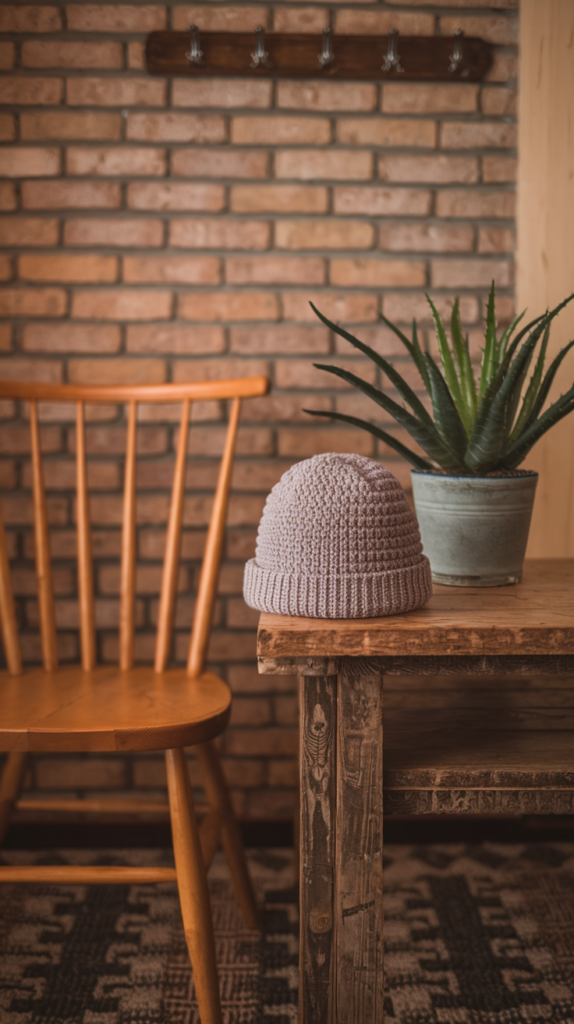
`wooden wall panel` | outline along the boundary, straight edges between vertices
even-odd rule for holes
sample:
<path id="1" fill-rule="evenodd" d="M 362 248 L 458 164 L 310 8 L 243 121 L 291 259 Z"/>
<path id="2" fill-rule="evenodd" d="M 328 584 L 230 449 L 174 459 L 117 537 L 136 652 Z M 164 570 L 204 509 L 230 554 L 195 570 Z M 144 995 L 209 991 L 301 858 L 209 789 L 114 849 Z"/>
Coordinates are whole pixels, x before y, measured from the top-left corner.
<path id="1" fill-rule="evenodd" d="M 574 0 L 521 0 L 518 212 L 517 289 L 517 309 L 527 308 L 531 317 L 557 303 L 574 288 Z M 541 439 L 525 465 L 540 472 L 540 476 L 528 551 L 530 557 L 561 557 L 574 555 L 574 416 L 569 416 Z M 574 303 L 559 316 L 551 330 L 551 355 L 574 336 Z M 574 377 L 574 357 L 572 353 L 561 367 L 552 393 L 555 398 L 572 384 Z"/>

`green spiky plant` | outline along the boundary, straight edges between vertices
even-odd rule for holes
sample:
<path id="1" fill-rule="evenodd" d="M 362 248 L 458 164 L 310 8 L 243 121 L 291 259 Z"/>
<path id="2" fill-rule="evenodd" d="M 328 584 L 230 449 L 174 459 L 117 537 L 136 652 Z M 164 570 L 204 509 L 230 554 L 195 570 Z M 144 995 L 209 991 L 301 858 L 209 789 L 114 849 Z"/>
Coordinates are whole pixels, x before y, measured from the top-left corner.
<path id="1" fill-rule="evenodd" d="M 574 296 L 570 295 L 554 309 L 536 318 L 515 334 L 524 313 L 519 316 L 497 337 L 495 310 L 494 281 L 489 294 L 485 323 L 485 340 L 479 376 L 475 379 L 467 339 L 462 333 L 458 297 L 453 304 L 450 343 L 441 319 L 431 299 L 427 296 L 435 325 L 442 370 L 430 354 L 421 350 L 414 319 L 411 340 L 386 318 L 381 318 L 398 337 L 413 360 L 430 398 L 432 417 L 421 400 L 390 362 L 344 329 L 330 321 L 311 303 L 313 309 L 322 322 L 362 352 L 382 370 L 408 408 L 350 371 L 332 365 L 314 364 L 317 368 L 336 375 L 355 387 L 389 414 L 410 434 L 428 458 L 415 453 L 392 434 L 365 420 L 336 412 L 303 410 L 314 416 L 325 416 L 358 426 L 384 441 L 419 470 L 481 476 L 497 471 L 513 471 L 521 464 L 533 446 L 546 431 L 574 409 L 574 385 L 543 412 L 544 406 L 557 371 L 566 354 L 574 345 L 574 339 L 559 352 L 544 375 L 544 368 L 551 321 Z M 523 388 L 538 342 L 540 346 L 528 387 Z"/>

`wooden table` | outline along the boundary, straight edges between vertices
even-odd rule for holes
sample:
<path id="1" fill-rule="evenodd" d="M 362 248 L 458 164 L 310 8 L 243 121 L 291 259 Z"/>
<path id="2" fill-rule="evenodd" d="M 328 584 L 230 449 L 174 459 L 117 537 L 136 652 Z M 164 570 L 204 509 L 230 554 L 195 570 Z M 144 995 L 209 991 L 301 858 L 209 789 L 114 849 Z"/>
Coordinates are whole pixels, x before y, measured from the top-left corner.
<path id="1" fill-rule="evenodd" d="M 259 669 L 264 673 L 300 676 L 301 797 L 301 885 L 300 1024 L 381 1024 L 383 1017 L 382 875 L 383 777 L 383 680 L 385 676 L 385 813 L 574 813 L 574 680 L 564 674 L 574 674 L 574 561 L 528 562 L 520 585 L 493 589 L 436 587 L 427 607 L 402 616 L 359 620 L 318 620 L 262 614 L 258 634 Z"/>

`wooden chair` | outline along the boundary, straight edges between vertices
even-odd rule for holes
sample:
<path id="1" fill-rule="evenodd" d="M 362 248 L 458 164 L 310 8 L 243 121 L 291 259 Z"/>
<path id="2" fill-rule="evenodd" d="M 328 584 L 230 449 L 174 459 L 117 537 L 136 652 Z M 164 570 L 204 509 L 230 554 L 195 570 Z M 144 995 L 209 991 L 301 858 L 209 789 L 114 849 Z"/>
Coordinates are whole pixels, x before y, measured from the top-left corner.
<path id="1" fill-rule="evenodd" d="M 269 381 L 256 377 L 221 382 L 151 386 L 79 386 L 0 382 L 0 396 L 30 401 L 31 455 L 36 559 L 43 668 L 22 668 L 3 522 L 0 516 L 0 618 L 8 672 L 0 672 L 0 749 L 9 752 L 0 784 L 0 842 L 13 807 L 79 811 L 156 811 L 169 807 L 176 868 L 46 866 L 0 868 L 0 881 L 55 883 L 138 883 L 177 880 L 187 942 L 193 970 L 202 1024 L 222 1024 L 213 932 L 206 873 L 221 837 L 246 927 L 257 927 L 258 915 L 237 824 L 213 739 L 225 730 L 230 714 L 231 695 L 224 681 L 204 669 L 223 540 L 241 398 L 265 395 Z M 134 666 L 136 412 L 138 402 L 182 402 L 182 411 L 162 577 L 154 667 Z M 119 667 L 96 665 L 93 576 L 84 423 L 86 402 L 128 402 L 128 419 L 121 556 Z M 77 554 L 82 667 L 58 665 L 46 502 L 38 422 L 39 400 L 76 403 Z M 186 669 L 168 669 L 182 524 L 190 402 L 197 400 L 233 400 L 204 554 Z M 118 800 L 33 801 L 19 798 L 28 752 L 117 751 L 165 751 L 169 805 L 154 801 Z M 183 747 L 195 746 L 207 798 L 207 814 L 198 828 Z"/>

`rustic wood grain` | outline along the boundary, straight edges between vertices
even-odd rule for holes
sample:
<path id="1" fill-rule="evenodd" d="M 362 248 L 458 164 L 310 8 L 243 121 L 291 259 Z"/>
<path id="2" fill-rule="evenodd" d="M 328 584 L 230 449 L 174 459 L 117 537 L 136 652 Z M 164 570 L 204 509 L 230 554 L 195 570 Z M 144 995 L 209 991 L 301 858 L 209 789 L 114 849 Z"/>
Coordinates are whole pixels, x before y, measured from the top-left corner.
<path id="1" fill-rule="evenodd" d="M 304 657 L 299 658 L 258 658 L 258 670 L 260 674 L 315 676 L 334 675 L 338 674 L 340 658 Z"/>
<path id="2" fill-rule="evenodd" d="M 334 877 L 335 867 L 335 833 L 334 829 L 337 793 L 335 764 L 337 719 L 337 676 L 300 678 L 300 701 L 301 743 L 300 747 L 301 787 L 300 965 L 299 1020 L 305 1024 L 334 1024 L 334 1015 L 332 974 Z"/>
<path id="3" fill-rule="evenodd" d="M 359 672 L 350 665 L 340 674 L 338 683 L 337 798 L 336 827 L 335 930 L 334 976 L 336 985 L 336 1011 L 331 1024 L 376 1024 L 383 1019 L 383 882 L 382 877 L 383 813 L 382 790 L 383 755 L 383 680 L 376 668 L 362 665 Z"/>
<path id="4" fill-rule="evenodd" d="M 202 65 L 192 64 L 186 55 L 190 49 L 190 32 L 151 32 L 146 41 L 146 58 L 148 69 L 153 75 L 232 76 L 375 80 L 401 77 L 400 81 L 409 80 L 478 81 L 484 76 L 492 61 L 491 46 L 485 41 L 475 37 L 465 37 L 463 41 L 463 62 L 455 72 L 449 71 L 454 43 L 453 37 L 428 37 L 398 36 L 398 51 L 403 72 L 382 70 L 383 60 L 387 52 L 388 36 L 333 36 L 334 61 L 322 68 L 317 57 L 322 50 L 322 36 L 299 33 L 267 33 L 265 40 L 273 67 L 252 67 L 252 55 L 255 49 L 255 32 L 200 32 L 200 43 L 204 56 Z"/>
<path id="5" fill-rule="evenodd" d="M 320 655 L 324 657 L 409 656 L 542 656 L 574 656 L 574 560 L 526 562 L 522 583 L 513 586 L 494 588 L 455 588 L 435 585 L 433 596 L 425 608 L 402 615 L 368 619 L 342 620 L 321 620 L 262 614 L 258 634 L 258 656 L 265 658 L 288 658 Z"/>

